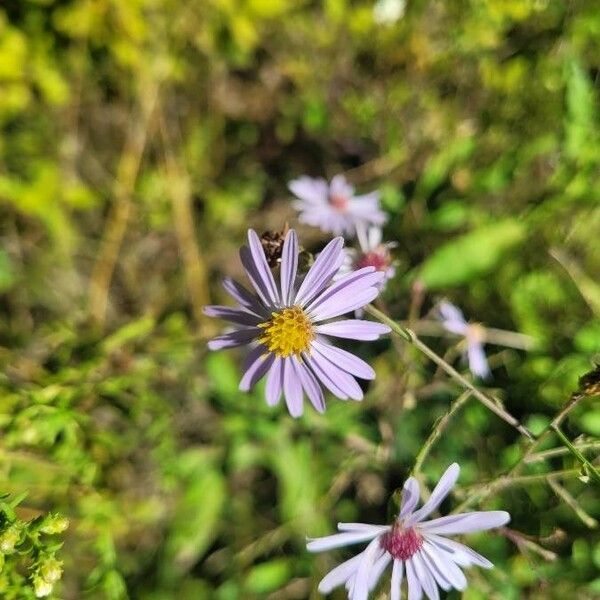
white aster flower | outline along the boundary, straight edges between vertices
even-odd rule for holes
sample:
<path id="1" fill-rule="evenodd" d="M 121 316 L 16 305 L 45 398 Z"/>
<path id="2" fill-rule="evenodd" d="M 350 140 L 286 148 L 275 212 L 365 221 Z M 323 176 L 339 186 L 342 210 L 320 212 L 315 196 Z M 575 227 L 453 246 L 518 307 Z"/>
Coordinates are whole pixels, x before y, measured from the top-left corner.
<path id="1" fill-rule="evenodd" d="M 317 227 L 323 231 L 339 235 L 354 235 L 357 224 L 374 225 L 382 226 L 386 221 L 388 216 L 379 208 L 379 192 L 375 191 L 364 195 L 355 195 L 355 191 L 343 175 L 335 175 L 329 184 L 323 179 L 314 179 L 306 176 L 290 181 L 288 185 L 290 190 L 297 198 L 292 205 L 299 213 L 299 220 L 303 223 Z"/>
<path id="2" fill-rule="evenodd" d="M 491 373 L 484 349 L 485 335 L 485 330 L 483 326 L 477 323 L 468 323 L 465 318 L 461 310 L 447 301 L 441 301 L 438 306 L 439 316 L 442 322 L 442 326 L 449 332 L 464 337 L 467 345 L 467 357 L 469 368 L 472 374 L 483 379 L 488 379 Z"/>
<path id="3" fill-rule="evenodd" d="M 373 267 L 378 271 L 384 273 L 384 277 L 379 285 L 380 289 L 384 288 L 387 281 L 394 277 L 396 270 L 393 258 L 390 251 L 397 246 L 397 242 L 383 242 L 383 232 L 381 227 L 375 226 L 366 227 L 361 224 L 356 227 L 357 238 L 359 245 L 359 249 L 353 248 L 345 248 L 345 257 L 339 272 L 339 276 L 349 272 L 358 270 L 365 267 Z"/>
<path id="4" fill-rule="evenodd" d="M 448 467 L 428 499 L 419 510 L 415 510 L 419 499 L 419 485 L 414 477 L 409 478 L 403 488 L 400 512 L 393 525 L 381 526 L 358 523 L 338 523 L 340 533 L 307 541 L 307 550 L 318 552 L 362 542 L 369 542 L 364 551 L 336 567 L 323 578 L 318 588 L 321 593 L 326 594 L 344 584 L 348 592 L 348 600 L 367 600 L 369 592 L 374 589 L 387 566 L 392 562 L 391 591 L 391 600 L 400 600 L 402 579 L 406 576 L 409 600 L 421 600 L 424 594 L 431 600 L 440 600 L 439 588 L 447 591 L 451 589 L 464 590 L 468 583 L 461 568 L 476 565 L 488 569 L 493 567 L 492 563 L 468 547 L 445 536 L 486 530 L 504 525 L 511 519 L 506 511 L 479 511 L 446 516 L 425 521 L 428 516 L 439 507 L 456 483 L 461 468 L 455 463 Z"/>

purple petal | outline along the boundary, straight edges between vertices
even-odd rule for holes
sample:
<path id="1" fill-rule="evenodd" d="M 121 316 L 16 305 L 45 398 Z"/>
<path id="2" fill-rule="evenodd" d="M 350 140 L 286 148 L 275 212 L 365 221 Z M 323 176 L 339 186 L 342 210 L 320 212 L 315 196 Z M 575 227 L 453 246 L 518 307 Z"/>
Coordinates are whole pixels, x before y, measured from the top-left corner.
<path id="1" fill-rule="evenodd" d="M 485 530 L 502 526 L 510 521 L 510 514 L 504 511 L 476 511 L 457 515 L 450 515 L 419 524 L 424 533 L 432 533 L 440 535 L 445 535 L 460 534 Z"/>
<path id="2" fill-rule="evenodd" d="M 263 319 L 253 314 L 251 314 L 243 310 L 219 305 L 208 305 L 203 308 L 203 311 L 207 316 L 219 318 L 237 324 L 247 326 L 257 326 Z"/>
<path id="3" fill-rule="evenodd" d="M 323 413 L 325 410 L 325 404 L 323 392 L 315 377 L 306 366 L 299 362 L 297 357 L 292 358 L 297 375 L 307 396 L 314 407 L 318 412 Z"/>
<path id="4" fill-rule="evenodd" d="M 356 578 L 353 593 L 353 600 L 367 600 L 368 598 L 370 573 L 377 554 L 380 549 L 380 544 L 379 539 L 375 539 L 369 543 L 369 544 L 364 552 L 356 572 Z"/>
<path id="5" fill-rule="evenodd" d="M 272 365 L 267 378 L 266 387 L 266 401 L 269 406 L 274 406 L 278 404 L 283 390 L 283 378 L 284 362 L 282 358 L 276 357 Z"/>
<path id="6" fill-rule="evenodd" d="M 298 262 L 298 241 L 297 236 L 294 230 L 290 230 L 287 234 L 283 245 L 280 276 L 281 284 L 281 298 L 284 305 L 291 304 L 297 272 Z"/>
<path id="7" fill-rule="evenodd" d="M 435 544 L 438 550 L 445 552 L 458 565 L 464 567 L 468 567 L 472 565 L 476 565 L 488 569 L 493 568 L 493 564 L 487 559 L 469 547 L 454 540 L 440 536 L 436 534 L 432 534 L 428 532 L 426 538 Z"/>
<path id="8" fill-rule="evenodd" d="M 231 278 L 227 277 L 223 279 L 222 284 L 225 290 L 243 307 L 261 316 L 265 315 L 269 315 L 269 313 L 256 296 L 250 292 L 242 285 Z"/>
<path id="9" fill-rule="evenodd" d="M 360 531 L 362 532 L 340 533 L 319 538 L 311 539 L 307 542 L 307 550 L 311 552 L 320 552 L 361 542 L 369 541 L 374 539 L 379 535 L 378 531 Z"/>
<path id="10" fill-rule="evenodd" d="M 273 363 L 274 359 L 274 355 L 265 353 L 264 347 L 260 346 L 251 351 L 248 362 L 249 364 L 240 382 L 239 387 L 240 391 L 247 391 L 253 387 L 267 372 Z"/>
<path id="11" fill-rule="evenodd" d="M 318 204 L 327 201 L 328 195 L 328 187 L 327 182 L 323 179 L 314 179 L 307 176 L 303 176 L 288 183 L 288 187 L 293 194 L 299 198 L 311 204 Z"/>
<path id="12" fill-rule="evenodd" d="M 350 522 L 352 523 L 345 523 L 341 522 L 337 524 L 338 530 L 343 532 L 346 531 L 352 531 L 356 532 L 361 531 L 377 531 L 381 534 L 390 530 L 390 526 L 384 525 L 379 526 L 370 524 L 360 523 Z"/>
<path id="13" fill-rule="evenodd" d="M 469 368 L 473 375 L 480 377 L 482 379 L 487 379 L 491 374 L 487 359 L 482 344 L 474 341 L 469 341 L 467 348 Z"/>
<path id="14" fill-rule="evenodd" d="M 343 400 L 347 400 L 349 397 L 343 390 L 329 375 L 326 368 L 324 368 L 308 354 L 304 353 L 303 356 L 305 363 L 312 371 L 321 383 L 336 397 Z"/>
<path id="15" fill-rule="evenodd" d="M 443 501 L 453 488 L 458 478 L 461 469 L 457 463 L 452 463 L 447 469 L 440 479 L 433 491 L 430 497 L 424 505 L 410 516 L 406 523 L 409 526 L 421 521 L 434 511 Z"/>
<path id="16" fill-rule="evenodd" d="M 414 477 L 410 477 L 405 483 L 403 487 L 400 512 L 399 514 L 399 518 L 404 519 L 413 512 L 420 498 L 420 491 L 418 483 Z"/>
<path id="17" fill-rule="evenodd" d="M 217 350 L 235 347 L 247 344 L 259 336 L 263 331 L 259 328 L 250 328 L 246 329 L 241 329 L 225 333 L 210 340 L 207 345 L 210 350 Z"/>
<path id="18" fill-rule="evenodd" d="M 327 594 L 337 587 L 344 584 L 355 572 L 362 557 L 363 552 L 360 554 L 340 564 L 327 574 L 321 581 L 318 587 L 318 591 L 323 594 Z"/>
<path id="19" fill-rule="evenodd" d="M 274 305 L 278 305 L 280 301 L 279 294 L 271 271 L 266 259 L 265 253 L 259 238 L 254 230 L 248 229 L 248 237 L 249 247 L 257 273 L 260 278 L 264 288 L 267 292 L 269 298 Z"/>
<path id="20" fill-rule="evenodd" d="M 390 600 L 401 600 L 401 587 L 403 576 L 403 561 L 396 559 L 393 564 L 391 582 Z"/>
<path id="21" fill-rule="evenodd" d="M 420 552 L 420 556 L 435 579 L 439 587 L 448 592 L 452 587 L 452 585 L 446 576 L 442 566 L 435 562 L 426 549 L 429 547 L 425 544 Z"/>
<path id="22" fill-rule="evenodd" d="M 319 321 L 338 316 L 361 307 L 368 303 L 378 295 L 379 291 L 375 286 L 384 279 L 384 273 L 375 271 L 373 267 L 367 267 L 350 273 L 328 288 L 313 301 L 306 309 L 311 315 L 315 321 Z"/>
<path id="23" fill-rule="evenodd" d="M 291 357 L 283 358 L 284 365 L 283 378 L 283 388 L 285 400 L 290 414 L 292 417 L 296 418 L 302 415 L 303 411 L 303 393 L 301 384 L 294 367 Z"/>
<path id="24" fill-rule="evenodd" d="M 319 380 L 330 390 L 330 382 L 333 382 L 334 386 L 342 391 L 343 395 L 337 397 L 344 399 L 349 397 L 355 400 L 361 400 L 363 396 L 362 390 L 354 378 L 322 355 L 317 352 L 313 352 L 307 362 Z"/>
<path id="25" fill-rule="evenodd" d="M 458 590 L 464 590 L 467 585 L 467 580 L 460 568 L 451 560 L 445 556 L 443 552 L 436 548 L 435 545 L 427 541 L 425 541 L 422 547 L 424 552 L 426 552 L 431 560 L 438 567 L 439 571 L 443 574 L 443 578 L 448 581 L 452 587 Z"/>
<path id="26" fill-rule="evenodd" d="M 344 259 L 343 248 L 344 240 L 340 236 L 330 241 L 316 259 L 303 281 L 296 295 L 295 303 L 303 306 L 312 300 L 329 282 L 333 276 L 339 269 Z"/>
<path id="27" fill-rule="evenodd" d="M 250 249 L 246 246 L 242 246 L 239 251 L 239 257 L 248 277 L 252 284 L 260 300 L 266 307 L 273 308 L 274 304 L 270 299 L 269 291 L 263 282 L 260 274 L 255 264 Z"/>
<path id="28" fill-rule="evenodd" d="M 425 593 L 430 600 L 439 600 L 439 593 L 436 581 L 421 557 L 422 552 L 417 552 L 411 557 L 411 561 L 417 576 Z"/>
<path id="29" fill-rule="evenodd" d="M 389 333 L 391 330 L 388 326 L 383 324 L 369 321 L 356 319 L 347 319 L 318 325 L 314 328 L 316 332 L 323 334 L 340 338 L 369 341 L 376 340 L 381 335 Z"/>
<path id="30" fill-rule="evenodd" d="M 329 192 L 332 196 L 336 195 L 345 197 L 349 200 L 354 197 L 354 188 L 347 180 L 344 175 L 338 174 L 333 177 L 330 183 L 329 188 Z"/>
<path id="31" fill-rule="evenodd" d="M 449 302 L 443 300 L 438 306 L 437 310 L 443 322 L 442 323 L 443 327 L 450 332 L 459 335 L 466 335 L 468 325 L 462 312 L 455 306 Z"/>
<path id="32" fill-rule="evenodd" d="M 328 359 L 339 367 L 352 375 L 368 380 L 374 379 L 376 375 L 374 370 L 364 361 L 356 356 L 344 350 L 335 347 L 331 345 L 322 343 L 315 339 L 312 343 L 312 348 Z"/>
<path id="33" fill-rule="evenodd" d="M 372 591 L 376 586 L 381 576 L 385 570 L 392 559 L 392 556 L 386 551 L 381 550 L 382 554 L 375 562 L 372 567 L 369 578 L 369 591 Z"/>
<path id="34" fill-rule="evenodd" d="M 408 586 L 408 600 L 422 600 L 422 588 L 419 580 L 417 575 L 415 571 L 411 559 L 405 561 L 407 582 Z"/>

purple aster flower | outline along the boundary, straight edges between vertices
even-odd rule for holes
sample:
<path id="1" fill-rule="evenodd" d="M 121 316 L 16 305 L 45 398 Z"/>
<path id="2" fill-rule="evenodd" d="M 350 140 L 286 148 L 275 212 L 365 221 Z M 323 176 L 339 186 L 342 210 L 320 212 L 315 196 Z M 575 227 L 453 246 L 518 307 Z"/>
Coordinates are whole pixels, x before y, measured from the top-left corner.
<path id="1" fill-rule="evenodd" d="M 347 181 L 343 175 L 335 175 L 329 184 L 323 179 L 315 179 L 305 176 L 291 181 L 288 185 L 289 189 L 299 199 L 293 202 L 294 207 L 300 214 L 299 219 L 303 223 L 318 227 L 323 231 L 332 233 L 336 235 L 354 235 L 357 224 L 362 223 L 366 225 L 383 225 L 388 218 L 379 206 L 379 192 L 375 191 L 364 195 L 356 196 L 353 187 Z"/>
<path id="2" fill-rule="evenodd" d="M 250 344 L 251 349 L 245 364 L 240 389 L 246 392 L 266 374 L 266 400 L 269 405 L 276 405 L 283 394 L 291 416 L 297 417 L 302 414 L 304 393 L 319 413 L 325 410 L 323 386 L 340 399 L 362 400 L 363 393 L 355 378 L 375 379 L 374 370 L 360 358 L 330 343 L 329 337 L 371 341 L 390 331 L 386 325 L 359 319 L 331 320 L 368 304 L 377 296 L 383 274 L 370 267 L 351 273 L 336 281 L 332 281 L 343 260 L 343 239 L 339 237 L 331 241 L 319 255 L 304 278 L 298 278 L 298 240 L 294 230 L 288 231 L 283 245 L 278 283 L 269 268 L 261 242 L 254 230 L 248 230 L 249 245 L 241 248 L 240 259 L 255 290 L 255 294 L 231 279 L 224 279 L 224 288 L 240 305 L 236 308 L 221 306 L 206 306 L 205 314 L 232 322 L 235 327 L 230 331 L 211 340 L 208 345 L 211 351 Z"/>
<path id="3" fill-rule="evenodd" d="M 344 273 L 357 270 L 369 266 L 373 266 L 376 270 L 384 273 L 384 277 L 381 282 L 380 287 L 383 289 L 387 281 L 394 277 L 396 271 L 391 250 L 398 245 L 394 242 L 382 242 L 383 233 L 381 227 L 373 226 L 366 228 L 362 224 L 357 226 L 356 231 L 360 249 L 350 248 L 345 249 L 346 256 L 340 272 Z"/>
<path id="4" fill-rule="evenodd" d="M 400 600 L 402 577 L 406 574 L 409 600 L 421 600 L 423 593 L 431 600 L 440 600 L 438 587 L 446 591 L 451 589 L 464 590 L 468 583 L 460 567 L 475 565 L 492 569 L 492 563 L 468 547 L 445 536 L 486 530 L 504 525 L 511 519 L 506 511 L 471 512 L 446 516 L 425 521 L 428 516 L 439 507 L 456 483 L 460 469 L 458 464 L 454 463 L 445 471 L 430 497 L 419 510 L 415 510 L 419 499 L 419 485 L 415 478 L 409 478 L 403 488 L 400 512 L 393 524 L 382 526 L 359 523 L 338 523 L 340 533 L 307 541 L 308 551 L 318 552 L 361 542 L 370 542 L 365 550 L 330 571 L 319 584 L 319 592 L 326 594 L 343 584 L 347 588 L 349 600 L 367 600 L 369 592 L 374 589 L 387 566 L 392 562 L 391 591 L 391 600 Z"/>
<path id="5" fill-rule="evenodd" d="M 442 326 L 448 331 L 465 338 L 467 345 L 467 356 L 469 368 L 473 375 L 477 376 L 483 379 L 489 378 L 491 374 L 487 359 L 484 350 L 483 345 L 485 341 L 485 329 L 480 325 L 476 323 L 467 323 L 461 310 L 447 301 L 441 301 L 438 307 L 439 315 L 442 321 Z"/>

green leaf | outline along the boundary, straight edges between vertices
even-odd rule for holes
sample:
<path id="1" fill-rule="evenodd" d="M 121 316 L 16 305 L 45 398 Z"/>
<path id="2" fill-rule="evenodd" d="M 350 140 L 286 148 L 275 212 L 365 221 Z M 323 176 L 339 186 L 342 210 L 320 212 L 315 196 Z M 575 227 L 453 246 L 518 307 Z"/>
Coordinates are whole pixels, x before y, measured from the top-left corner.
<path id="1" fill-rule="evenodd" d="M 429 289 L 438 289 L 467 283 L 492 271 L 498 264 L 507 251 L 521 242 L 525 235 L 525 224 L 512 219 L 508 219 L 500 222 L 483 226 L 445 244 L 436 250 L 424 263 L 420 268 L 418 276 Z"/>
<path id="2" fill-rule="evenodd" d="M 256 594 L 265 594 L 273 591 L 279 588 L 289 580 L 292 572 L 292 566 L 289 559 L 275 559 L 268 562 L 258 565 L 251 569 L 246 579 L 245 585 L 248 592 Z"/>
<path id="3" fill-rule="evenodd" d="M 166 557 L 163 563 L 164 567 L 162 575 L 167 580 L 187 572 L 206 550 L 217 534 L 221 515 L 226 497 L 226 485 L 224 477 L 216 468 L 207 467 L 205 453 L 190 451 L 180 458 L 185 464 L 186 475 L 184 485 L 184 491 L 175 508 L 172 526 L 166 545 Z"/>

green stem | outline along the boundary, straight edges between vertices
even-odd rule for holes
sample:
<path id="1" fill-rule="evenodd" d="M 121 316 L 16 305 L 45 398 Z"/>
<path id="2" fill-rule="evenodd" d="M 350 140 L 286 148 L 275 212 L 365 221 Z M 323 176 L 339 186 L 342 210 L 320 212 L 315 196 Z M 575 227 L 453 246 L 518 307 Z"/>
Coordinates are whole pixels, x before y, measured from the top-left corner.
<path id="1" fill-rule="evenodd" d="M 518 476 L 504 476 L 494 480 L 491 482 L 482 486 L 476 486 L 469 491 L 470 495 L 451 512 L 457 514 L 463 512 L 468 507 L 476 502 L 480 502 L 491 495 L 501 490 L 518 485 L 525 485 L 542 481 L 546 481 L 549 477 L 558 478 L 566 478 L 579 475 L 581 469 L 568 469 L 564 470 L 541 474 Z"/>
<path id="2" fill-rule="evenodd" d="M 383 313 L 371 305 L 365 309 L 372 315 L 383 323 L 388 325 L 394 333 L 410 343 L 419 350 L 465 388 L 471 391 L 472 395 L 476 398 L 491 411 L 515 428 L 524 436 L 532 441 L 535 439 L 532 433 L 526 428 L 514 417 L 500 406 L 500 402 L 498 399 L 489 397 L 477 388 L 418 338 L 414 332 L 407 328 L 403 327 Z"/>
<path id="3" fill-rule="evenodd" d="M 571 442 L 564 434 L 557 424 L 553 424 L 551 429 L 556 433 L 563 443 L 580 463 L 585 473 L 590 475 L 593 480 L 598 484 L 600 484 L 600 475 L 596 469 L 585 457 Z"/>
<path id="4" fill-rule="evenodd" d="M 426 458 L 432 448 L 448 425 L 452 417 L 466 402 L 473 393 L 469 390 L 464 392 L 453 402 L 448 410 L 434 426 L 428 438 L 425 443 L 418 452 L 412 472 L 414 476 L 419 473 Z"/>

